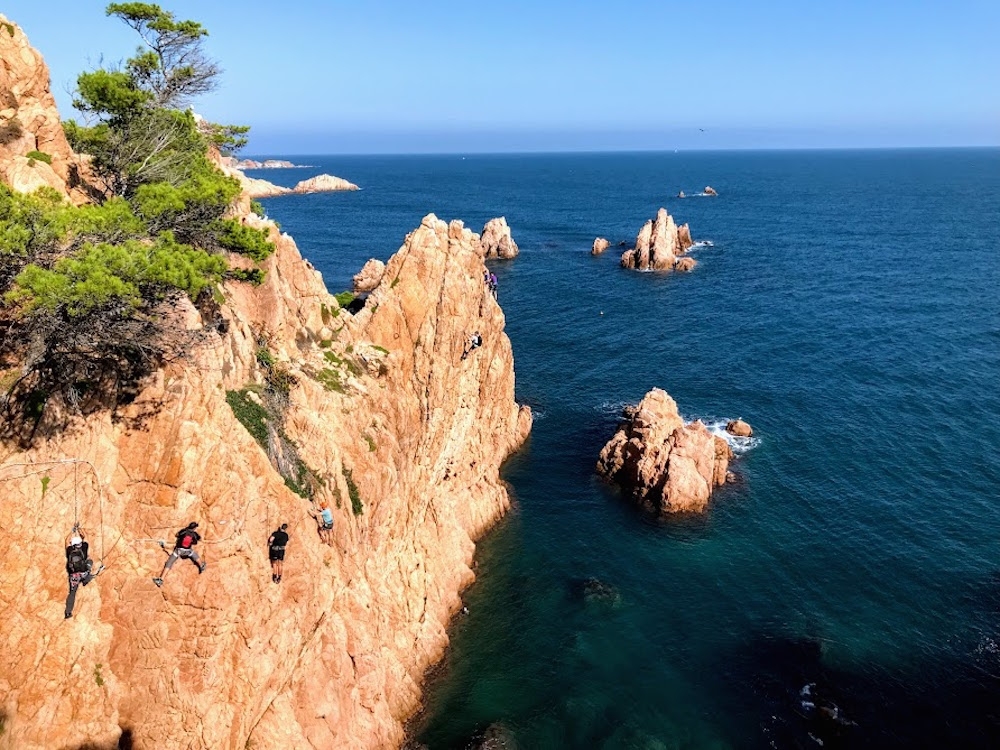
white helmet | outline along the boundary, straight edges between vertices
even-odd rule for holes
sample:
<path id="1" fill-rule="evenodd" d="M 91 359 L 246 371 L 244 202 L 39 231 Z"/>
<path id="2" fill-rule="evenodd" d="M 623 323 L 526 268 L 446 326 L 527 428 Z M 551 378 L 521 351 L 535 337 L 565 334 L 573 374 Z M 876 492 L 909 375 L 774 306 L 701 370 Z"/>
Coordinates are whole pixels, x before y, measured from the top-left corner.
<path id="1" fill-rule="evenodd" d="M 72 546 L 79 545 L 83 542 L 80 536 L 73 536 L 70 541 Z"/>

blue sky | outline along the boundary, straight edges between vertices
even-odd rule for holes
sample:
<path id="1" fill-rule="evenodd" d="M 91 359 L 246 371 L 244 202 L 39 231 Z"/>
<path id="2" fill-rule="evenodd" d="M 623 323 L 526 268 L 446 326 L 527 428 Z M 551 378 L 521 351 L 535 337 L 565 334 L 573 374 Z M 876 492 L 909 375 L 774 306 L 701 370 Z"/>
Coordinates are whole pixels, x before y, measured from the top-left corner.
<path id="1" fill-rule="evenodd" d="M 995 0 L 829 2 L 630 1 L 437 2 L 288 0 L 284 3 L 243 0 L 240 4 L 181 1 L 160 3 L 180 17 L 199 20 L 211 31 L 205 48 L 225 69 L 220 90 L 198 102 L 195 108 L 210 119 L 252 125 L 251 153 L 280 154 L 730 148 L 1000 145 L 1000 3 Z M 55 95 L 65 116 L 77 73 L 100 62 L 126 57 L 136 44 L 130 29 L 103 14 L 106 3 L 89 0 L 4 0 L 2 12 L 22 26 L 50 64 Z"/>

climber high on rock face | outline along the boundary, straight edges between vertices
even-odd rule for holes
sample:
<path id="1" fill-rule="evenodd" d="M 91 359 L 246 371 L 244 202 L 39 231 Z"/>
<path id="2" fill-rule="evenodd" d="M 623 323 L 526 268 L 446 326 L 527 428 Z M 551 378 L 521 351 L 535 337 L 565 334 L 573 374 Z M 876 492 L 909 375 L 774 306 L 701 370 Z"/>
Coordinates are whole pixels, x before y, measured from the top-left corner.
<path id="1" fill-rule="evenodd" d="M 175 548 L 170 554 L 165 563 L 159 577 L 153 578 L 154 583 L 160 588 L 163 583 L 163 578 L 165 574 L 179 558 L 189 559 L 198 567 L 200 575 L 206 569 L 206 563 L 201 562 L 193 547 L 202 539 L 195 529 L 199 526 L 197 522 L 192 522 L 176 534 Z"/>
<path id="2" fill-rule="evenodd" d="M 99 566 L 96 572 L 92 572 L 93 561 L 89 559 L 89 544 L 85 541 L 86 535 L 77 524 L 66 538 L 66 569 L 68 576 L 69 590 L 66 602 L 64 618 L 72 617 L 77 591 L 80 585 L 88 585 L 104 568 L 103 564 Z"/>

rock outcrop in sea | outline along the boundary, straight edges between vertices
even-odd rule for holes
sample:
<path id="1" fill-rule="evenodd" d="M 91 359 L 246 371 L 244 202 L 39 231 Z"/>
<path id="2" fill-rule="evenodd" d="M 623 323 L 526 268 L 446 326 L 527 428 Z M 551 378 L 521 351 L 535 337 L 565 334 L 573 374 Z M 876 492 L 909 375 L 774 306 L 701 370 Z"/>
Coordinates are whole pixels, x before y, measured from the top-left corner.
<path id="1" fill-rule="evenodd" d="M 241 170 L 248 169 L 278 169 L 301 168 L 307 165 L 299 165 L 287 160 L 282 160 L 270 159 L 261 161 L 257 160 L 247 159 L 237 160 L 233 159 L 229 165 Z"/>
<path id="2" fill-rule="evenodd" d="M 665 391 L 654 387 L 637 405 L 626 408 L 623 421 L 616 433 L 601 451 L 597 466 L 598 473 L 619 485 L 634 502 L 646 510 L 659 515 L 681 512 L 699 512 L 705 510 L 714 489 L 727 481 L 727 471 L 732 452 L 728 444 L 723 438 L 712 435 L 701 421 L 685 424 L 679 414 L 676 403 Z"/>
<path id="3" fill-rule="evenodd" d="M 381 281 L 385 272 L 386 264 L 378 259 L 373 258 L 368 260 L 362 268 L 353 278 L 353 287 L 356 292 L 369 292 L 376 288 Z"/>
<path id="4" fill-rule="evenodd" d="M 518 255 L 519 249 L 513 238 L 505 217 L 498 217 L 488 221 L 483 229 L 480 240 L 486 258 L 512 259 Z"/>
<path id="5" fill-rule="evenodd" d="M 301 194 L 324 192 L 351 191 L 360 190 L 359 186 L 342 178 L 326 174 L 321 175 L 301 181 L 291 188 L 276 185 L 266 180 L 248 177 L 236 168 L 228 168 L 228 172 L 240 180 L 247 195 L 252 198 L 271 197 L 280 195 Z"/>
<path id="6" fill-rule="evenodd" d="M 705 196 L 718 196 L 717 191 L 710 186 L 706 186 L 703 191 Z"/>
<path id="7" fill-rule="evenodd" d="M 634 247 L 621 255 L 621 265 L 625 268 L 639 270 L 669 270 L 674 269 L 679 257 L 691 246 L 690 230 L 687 224 L 678 227 L 665 208 L 660 208 L 654 219 L 648 220 L 638 233 Z M 681 270 L 692 270 L 688 262 Z"/>
<path id="8" fill-rule="evenodd" d="M 449 617 L 461 606 L 458 592 L 472 581 L 474 542 L 510 505 L 498 468 L 530 431 L 531 411 L 515 403 L 513 356 L 502 310 L 482 282 L 485 266 L 478 238 L 460 224 L 427 216 L 388 262 L 382 280 L 356 315 L 342 309 L 288 235 L 248 212 L 249 195 L 235 209 L 245 223 L 266 228 L 277 250 L 260 265 L 266 273 L 261 286 L 226 281 L 220 306 L 209 316 L 185 299 L 171 312 L 197 342 L 187 357 L 172 360 L 143 383 L 135 399 L 117 412 L 78 417 L 67 430 L 47 432 L 43 423 L 30 450 L 4 444 L 0 453 L 0 546 L 7 551 L 0 583 L 0 746 L 29 750 L 93 747 L 231 748 L 389 748 L 402 744 L 403 722 L 418 706 L 424 672 L 445 650 Z M 108 567 L 79 596 L 73 619 L 63 620 L 66 579 L 63 543 L 77 510 L 95 559 Z M 206 572 L 178 564 L 159 589 L 151 580 L 165 561 L 158 542 L 193 520 L 199 521 Z M 281 585 L 271 583 L 265 540 L 280 523 L 289 523 L 290 540 Z M 334 514 L 333 546 L 321 544 L 313 514 L 324 503 Z M 463 346 L 474 329 L 481 332 L 483 344 L 463 361 Z M 266 397 L 276 371 L 287 391 L 279 400 Z M 59 124 L 53 103 L 41 119 Z"/>
<path id="9" fill-rule="evenodd" d="M 591 251 L 591 254 L 596 256 L 601 254 L 610 247 L 610 243 L 606 238 L 599 237 L 594 240 Z"/>
<path id="10" fill-rule="evenodd" d="M 730 434 L 734 436 L 748 438 L 753 435 L 753 429 L 749 424 L 741 419 L 737 419 L 728 421 L 725 430 Z"/>

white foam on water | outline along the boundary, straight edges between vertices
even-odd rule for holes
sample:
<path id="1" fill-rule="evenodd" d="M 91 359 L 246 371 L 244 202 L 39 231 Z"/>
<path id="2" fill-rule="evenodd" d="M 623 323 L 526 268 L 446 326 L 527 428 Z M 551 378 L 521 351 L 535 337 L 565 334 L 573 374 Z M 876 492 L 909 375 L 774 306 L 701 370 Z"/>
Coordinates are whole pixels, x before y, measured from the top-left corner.
<path id="1" fill-rule="evenodd" d="M 756 437 L 743 438 L 732 435 L 725 430 L 726 426 L 732 418 L 702 418 L 700 419 L 712 435 L 720 437 L 726 440 L 735 455 L 742 455 L 757 447 L 760 443 L 760 438 Z M 695 420 L 684 417 L 686 423 Z"/>
<path id="2" fill-rule="evenodd" d="M 707 247 L 710 248 L 715 246 L 713 241 L 709 240 L 697 240 L 688 248 L 688 252 L 698 249 Z"/>
<path id="3" fill-rule="evenodd" d="M 620 417 L 625 407 L 633 404 L 627 401 L 609 401 L 602 402 L 602 403 L 594 407 L 595 410 L 603 414 L 618 416 Z"/>

